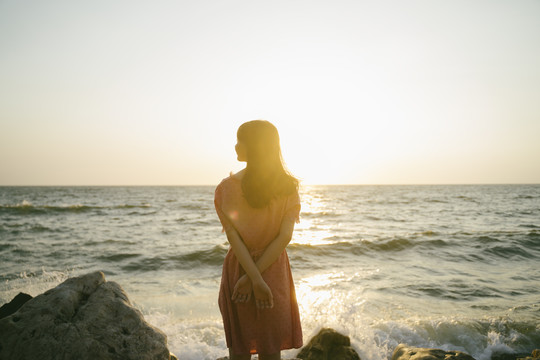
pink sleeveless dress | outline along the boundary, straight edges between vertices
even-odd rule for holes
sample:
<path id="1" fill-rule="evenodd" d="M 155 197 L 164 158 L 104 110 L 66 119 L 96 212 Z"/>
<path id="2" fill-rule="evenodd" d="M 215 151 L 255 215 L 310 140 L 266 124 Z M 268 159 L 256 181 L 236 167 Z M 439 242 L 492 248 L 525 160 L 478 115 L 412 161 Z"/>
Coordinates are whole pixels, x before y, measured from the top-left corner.
<path id="1" fill-rule="evenodd" d="M 302 333 L 299 313 L 289 261 L 285 249 L 277 260 L 262 273 L 262 277 L 271 289 L 275 306 L 271 309 L 257 309 L 253 295 L 247 303 L 234 303 L 231 299 L 236 282 L 245 273 L 230 247 L 223 264 L 220 292 L 218 301 L 223 320 L 227 344 L 234 354 L 273 354 L 285 349 L 298 348 L 302 347 Z M 283 218 L 292 218 L 299 222 L 300 202 L 298 193 L 272 200 L 265 208 L 257 209 L 250 207 L 242 195 L 241 180 L 231 176 L 222 181 L 216 188 L 214 202 L 217 213 L 225 231 L 232 227 L 236 229 L 255 261 L 260 257 L 268 244 L 277 237 Z"/>

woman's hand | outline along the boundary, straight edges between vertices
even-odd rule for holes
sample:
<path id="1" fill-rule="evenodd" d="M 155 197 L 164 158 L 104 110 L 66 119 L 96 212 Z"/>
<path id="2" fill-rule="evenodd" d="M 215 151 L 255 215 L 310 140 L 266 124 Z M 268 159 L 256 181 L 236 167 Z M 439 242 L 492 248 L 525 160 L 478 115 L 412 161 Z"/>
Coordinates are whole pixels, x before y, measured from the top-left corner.
<path id="1" fill-rule="evenodd" d="M 272 308 L 274 304 L 273 303 L 273 295 L 271 290 L 265 282 L 261 279 L 260 281 L 253 283 L 253 290 L 255 297 L 256 304 L 257 308 L 262 309 Z"/>
<path id="2" fill-rule="evenodd" d="M 237 303 L 242 302 L 246 302 L 250 300 L 252 291 L 252 284 L 250 278 L 244 274 L 237 282 L 234 287 L 232 297 L 231 296 L 232 301 Z"/>

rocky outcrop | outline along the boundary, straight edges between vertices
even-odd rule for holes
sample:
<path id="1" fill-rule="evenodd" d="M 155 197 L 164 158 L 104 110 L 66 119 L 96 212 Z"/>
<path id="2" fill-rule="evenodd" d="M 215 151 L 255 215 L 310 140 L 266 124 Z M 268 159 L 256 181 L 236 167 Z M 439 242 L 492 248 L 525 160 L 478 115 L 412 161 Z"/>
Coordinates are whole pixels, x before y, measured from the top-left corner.
<path id="1" fill-rule="evenodd" d="M 360 360 L 359 355 L 351 346 L 349 337 L 339 333 L 332 329 L 328 328 L 322 328 L 309 342 L 306 346 L 301 349 L 296 357 L 305 360 Z"/>
<path id="2" fill-rule="evenodd" d="M 227 356 L 222 357 L 215 360 L 229 360 L 229 357 Z M 283 359 L 283 358 L 280 360 L 302 360 L 300 359 L 295 358 L 293 359 Z M 257 359 L 258 359 L 258 357 L 254 358 Z"/>
<path id="3" fill-rule="evenodd" d="M 404 344 L 400 344 L 394 351 L 391 360 L 474 360 L 474 358 L 467 354 L 462 352 L 456 351 L 446 351 L 439 349 L 418 348 L 414 347 L 408 347 Z"/>
<path id="4" fill-rule="evenodd" d="M 531 354 L 527 353 L 506 353 L 494 352 L 491 356 L 490 360 L 540 360 L 531 356 Z"/>
<path id="5" fill-rule="evenodd" d="M 29 300 L 33 297 L 29 295 L 24 293 L 20 293 L 14 297 L 10 302 L 5 304 L 0 307 L 0 319 L 1 319 L 10 315 L 17 311 L 17 310 Z"/>
<path id="6" fill-rule="evenodd" d="M 498 353 L 494 354 L 491 356 L 491 360 L 540 360 L 540 349 L 534 349 L 531 354 L 525 353 Z"/>
<path id="7" fill-rule="evenodd" d="M 518 360 L 540 360 L 540 349 L 536 349 L 534 350 L 533 350 L 530 356 L 527 356 L 522 358 L 518 358 Z"/>
<path id="8" fill-rule="evenodd" d="M 103 272 L 95 272 L 76 278 L 70 278 L 58 286 L 28 301 L 16 312 L 0 320 L 0 359 L 38 359 L 42 360 L 53 359 L 99 359 L 106 360 L 129 359 L 169 359 L 169 353 L 166 342 L 166 336 L 160 331 L 147 323 L 140 312 L 132 306 L 125 292 L 116 282 L 106 282 Z"/>

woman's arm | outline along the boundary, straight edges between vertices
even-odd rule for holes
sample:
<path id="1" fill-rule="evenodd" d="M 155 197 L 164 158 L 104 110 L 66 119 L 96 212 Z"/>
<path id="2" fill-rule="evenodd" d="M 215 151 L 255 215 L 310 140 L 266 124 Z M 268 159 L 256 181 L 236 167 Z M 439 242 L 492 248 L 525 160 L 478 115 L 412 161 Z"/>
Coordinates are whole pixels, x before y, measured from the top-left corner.
<path id="1" fill-rule="evenodd" d="M 247 248 L 235 228 L 231 226 L 226 232 L 227 238 L 236 257 L 244 270 L 251 280 L 256 301 L 257 307 L 262 308 L 269 308 L 273 307 L 273 296 L 271 290 L 265 282 L 261 275 L 261 273 L 251 257 Z M 233 295 L 233 301 L 234 299 L 234 293 Z"/>
<path id="2" fill-rule="evenodd" d="M 285 218 L 282 222 L 278 236 L 269 244 L 261 256 L 255 264 L 260 274 L 276 261 L 291 240 L 294 228 L 295 218 Z M 251 286 L 250 281 L 251 277 L 247 275 L 243 275 L 238 281 L 234 289 L 232 297 L 233 301 L 238 302 L 245 302 L 249 300 L 251 292 Z"/>
<path id="3" fill-rule="evenodd" d="M 289 243 L 291 241 L 295 223 L 295 219 L 288 217 L 283 219 L 278 236 L 268 245 L 262 255 L 255 264 L 261 274 L 272 264 L 276 261 L 281 254 Z"/>

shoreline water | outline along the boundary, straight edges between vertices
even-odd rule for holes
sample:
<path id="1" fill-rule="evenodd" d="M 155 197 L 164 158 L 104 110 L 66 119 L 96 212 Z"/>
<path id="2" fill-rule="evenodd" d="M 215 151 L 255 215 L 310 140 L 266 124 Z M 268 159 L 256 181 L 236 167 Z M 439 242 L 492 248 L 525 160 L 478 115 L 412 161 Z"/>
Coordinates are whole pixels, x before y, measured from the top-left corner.
<path id="1" fill-rule="evenodd" d="M 327 316 L 320 316 L 321 320 L 303 318 L 304 335 L 305 343 L 323 327 L 331 327 L 342 333 L 351 337 L 352 346 L 360 355 L 362 359 L 388 359 L 399 342 L 421 347 L 463 351 L 469 353 L 477 360 L 490 360 L 494 353 L 525 353 L 537 348 L 540 340 L 537 320 L 519 322 L 511 318 L 486 317 L 482 319 L 468 319 L 456 315 L 438 319 L 434 318 L 425 319 L 419 316 L 407 319 L 388 319 L 365 323 L 360 319 L 342 314 L 342 318 L 324 323 L 322 319 L 331 319 Z M 190 299 L 169 298 L 163 295 L 153 297 L 151 293 L 137 292 L 133 294 L 127 291 L 135 306 L 141 310 L 148 322 L 165 332 L 169 338 L 170 350 L 181 359 L 215 359 L 226 355 L 226 349 L 221 321 L 218 315 L 201 318 L 200 314 L 180 315 L 177 308 L 188 304 Z M 55 273 L 45 283 L 38 277 L 28 277 L 24 280 L 21 288 L 32 289 L 38 293 L 51 287 L 76 273 L 65 274 Z M 298 350 L 283 351 L 283 357 L 294 358 Z M 128 279 L 120 280 L 111 275 L 108 279 L 122 283 Z M 190 307 L 182 312 L 192 312 L 194 308 Z M 124 288 L 133 288 L 128 282 Z M 16 291 L 17 286 L 13 286 L 12 291 Z"/>
<path id="2" fill-rule="evenodd" d="M 102 336 L 94 330 L 81 332 L 80 326 L 87 327 L 84 315 L 73 317 L 69 312 L 95 314 L 102 314 L 97 317 L 91 314 L 90 322 L 100 321 L 101 323 L 114 322 L 121 320 L 113 318 L 119 312 L 130 312 L 141 322 L 140 326 L 150 338 L 159 337 L 161 343 L 156 350 L 155 345 L 150 345 L 154 351 L 162 352 L 165 347 L 170 347 L 162 331 L 156 327 L 154 331 L 132 304 L 127 294 L 117 282 L 107 283 L 102 272 L 93 272 L 77 277 L 71 277 L 57 286 L 47 290 L 48 298 L 42 293 L 35 298 L 29 295 L 20 293 L 6 306 L 2 305 L 0 319 L 4 319 L 4 325 L 11 325 L 4 329 L 0 352 L 5 351 L 7 344 L 18 343 L 17 352 L 29 347 L 33 348 L 32 341 L 43 342 L 42 338 L 50 335 L 52 322 L 63 328 L 71 321 L 77 322 L 78 334 L 86 334 L 90 342 Z M 324 328 L 316 332 L 302 348 L 283 352 L 296 357 L 305 358 L 313 350 L 318 359 L 321 352 L 331 354 L 342 354 L 338 357 L 345 359 L 358 359 L 358 351 L 351 344 L 350 338 L 330 328 Z M 426 358 L 433 359 L 460 358 L 474 360 L 467 353 L 450 347 L 445 349 L 421 348 L 401 343 L 391 352 L 393 360 L 408 359 L 410 354 L 423 353 Z M 482 357 L 492 360 L 535 360 L 540 354 L 540 350 L 536 349 L 530 353 L 518 353 L 502 349 L 491 349 L 491 352 Z M 128 324 L 117 327 L 109 336 L 119 339 L 108 343 L 109 350 L 116 348 L 122 352 L 130 352 L 134 350 L 125 348 L 126 340 L 125 336 Z M 32 332 L 39 334 L 35 340 L 33 336 L 26 338 L 26 345 L 22 347 L 15 338 L 22 335 L 28 325 L 33 328 Z M 116 307 L 116 311 L 101 311 L 100 307 L 107 308 Z M 35 320 L 38 313 L 48 315 Z M 82 348 L 75 346 L 74 351 L 80 352 Z M 118 296 L 122 298 L 122 303 L 115 300 Z M 171 358 L 177 359 L 171 351 Z M 61 318 L 65 318 L 66 323 L 62 323 Z M 226 360 L 227 356 L 217 359 Z M 92 305 L 92 310 L 85 309 Z M 19 315 L 19 307 L 23 313 Z M 105 291 L 102 285 L 109 289 Z M 137 341 L 146 341 L 144 338 Z M 434 331 L 440 332 L 441 328 Z M 26 324 L 22 328 L 20 324 Z"/>
<path id="3" fill-rule="evenodd" d="M 540 309 L 537 299 L 540 288 L 540 270 L 537 265 L 540 258 L 540 185 L 454 186 L 352 186 L 310 187 L 303 188 L 301 221 L 288 248 L 306 341 L 322 327 L 331 327 L 351 337 L 352 344 L 364 360 L 385 360 L 398 343 L 403 342 L 413 346 L 462 349 L 479 360 L 488 360 L 493 351 L 526 352 L 540 346 Z M 108 279 L 124 284 L 130 297 L 151 323 L 164 330 L 173 344 L 171 349 L 182 359 L 215 359 L 226 355 L 223 332 L 217 302 L 222 260 L 228 247 L 213 208 L 213 187 L 0 188 L 0 303 L 8 301 L 20 291 L 35 295 L 68 277 L 94 270 L 104 270 Z"/>
<path id="4" fill-rule="evenodd" d="M 352 344 L 351 343 L 348 336 L 345 336 L 332 329 L 326 328 L 317 330 L 317 334 L 313 334 L 312 336 L 309 336 L 309 343 L 305 342 L 303 349 L 304 352 L 309 349 L 309 346 L 313 340 L 314 342 L 320 343 L 317 347 L 317 352 L 320 352 L 322 348 L 327 349 L 324 351 L 338 351 L 344 345 L 348 346 Z M 503 360 L 514 360 L 527 358 L 532 360 L 537 358 L 534 356 L 538 355 L 538 350 L 530 351 L 534 354 L 527 352 L 518 353 L 507 348 L 498 346 L 500 347 L 494 347 L 487 352 L 488 353 L 484 352 L 480 357 L 476 357 L 476 359 Z M 460 349 L 456 349 L 455 346 L 449 346 L 438 349 L 432 349 L 432 347 L 428 347 L 409 349 L 402 349 L 403 346 L 410 347 L 406 344 L 398 344 L 394 350 L 388 354 L 393 354 L 392 359 L 394 359 L 399 353 L 404 354 L 405 358 L 407 358 L 407 353 L 426 352 L 427 355 L 432 350 L 436 352 L 432 355 L 438 358 L 443 359 L 447 355 L 440 353 L 439 349 L 445 352 L 453 353 L 457 351 L 459 353 L 468 354 Z M 300 354 L 300 349 L 295 349 L 293 350 L 283 351 L 283 354 L 285 354 L 285 359 L 295 360 Z M 357 348 L 353 345 L 349 351 L 346 347 L 341 351 L 349 352 L 360 353 L 364 355 L 361 359 L 366 359 L 366 354 L 364 350 L 365 349 Z M 326 334 L 330 333 L 330 337 L 326 337 L 326 340 L 320 339 L 316 340 L 321 336 L 326 336 L 321 334 L 323 333 L 323 329 Z M 84 276 L 78 279 L 93 277 L 95 274 L 84 274 Z M 177 349 L 177 354 L 185 355 L 185 351 L 181 349 Z M 8 314 L 1 315 L 2 317 L 9 316 L 19 309 L 13 310 Z M 434 328 L 433 333 L 442 332 L 446 329 L 438 329 Z M 228 358 L 226 356 L 217 358 L 215 359 L 219 360 L 225 360 Z M 61 313 L 65 311 L 59 308 L 54 310 Z M 27 296 L 31 299 L 25 298 L 24 302 L 31 300 L 33 296 Z M 47 313 L 53 310 L 51 309 L 47 310 L 45 309 L 41 309 Z M 460 337 L 467 336 L 468 335 L 462 333 Z M 156 326 L 150 320 L 149 324 Z M 75 280 L 73 277 L 70 277 L 70 281 Z M 346 340 L 346 344 L 344 344 L 342 338 Z M 68 297 L 73 298 L 73 293 Z M 28 316 L 26 316 L 26 322 L 28 322 Z M 54 287 L 56 292 L 59 288 Z M 171 355 L 175 353 L 174 351 L 171 351 Z M 182 356 L 179 358 L 183 359 L 186 357 Z M 17 295 L 17 298 L 19 298 L 21 294 Z M 207 356 L 207 360 L 212 358 Z M 129 299 L 129 295 L 127 295 L 127 299 Z M 65 281 L 60 281 L 61 284 Z M 2 309 L 5 312 L 4 306 Z M 168 346 L 170 349 L 170 342 Z M 105 303 L 104 306 L 108 306 Z M 114 321 L 112 319 L 108 321 Z M 194 358 L 192 355 L 190 358 Z M 257 359 L 256 355 L 254 359 Z M 389 355 L 387 358 L 390 359 Z M 48 291 L 52 289 L 47 289 Z M 37 295 L 42 295 L 42 293 Z M 155 327 L 158 329 L 160 327 Z M 53 306 L 57 306 L 58 304 Z M 146 319 L 147 321 L 150 319 Z M 12 315 L 15 316 L 16 314 Z"/>

